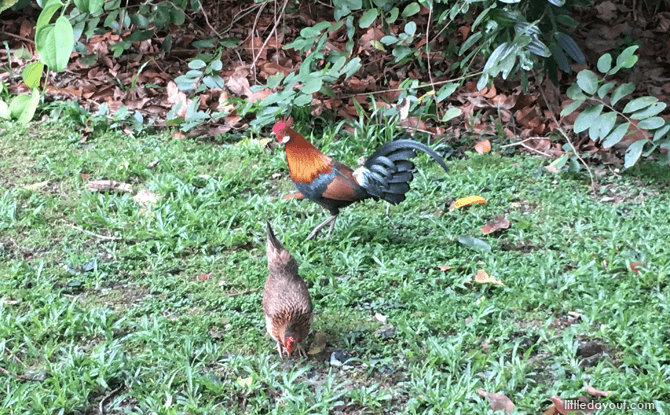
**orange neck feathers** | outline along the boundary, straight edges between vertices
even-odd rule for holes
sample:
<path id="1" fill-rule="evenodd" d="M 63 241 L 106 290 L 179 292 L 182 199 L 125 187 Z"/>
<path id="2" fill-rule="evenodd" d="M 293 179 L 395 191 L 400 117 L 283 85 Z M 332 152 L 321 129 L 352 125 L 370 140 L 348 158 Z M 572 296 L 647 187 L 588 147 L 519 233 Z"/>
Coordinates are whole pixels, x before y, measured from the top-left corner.
<path id="1" fill-rule="evenodd" d="M 285 143 L 285 150 L 291 178 L 294 182 L 305 183 L 309 184 L 321 174 L 328 174 L 332 172 L 332 166 L 330 158 L 324 154 L 298 133 L 290 128 L 285 128 L 281 132 L 291 138 Z"/>

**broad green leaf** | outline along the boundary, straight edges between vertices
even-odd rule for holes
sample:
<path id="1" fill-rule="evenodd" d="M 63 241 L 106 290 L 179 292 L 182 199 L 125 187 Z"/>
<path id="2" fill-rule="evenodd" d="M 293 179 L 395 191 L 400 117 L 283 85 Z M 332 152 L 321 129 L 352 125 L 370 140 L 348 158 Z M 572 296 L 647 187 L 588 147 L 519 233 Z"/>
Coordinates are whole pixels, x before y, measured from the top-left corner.
<path id="1" fill-rule="evenodd" d="M 19 122 L 24 125 L 28 124 L 33 118 L 38 105 L 39 104 L 40 96 L 39 90 L 36 88 L 33 89 L 30 97 L 23 109 L 23 110 L 18 119 Z"/>
<path id="2" fill-rule="evenodd" d="M 662 112 L 666 108 L 667 104 L 663 102 L 658 102 L 642 110 L 635 112 L 629 117 L 636 120 L 640 120 L 654 116 Z"/>
<path id="3" fill-rule="evenodd" d="M 397 7 L 393 7 L 390 12 L 389 15 L 389 16 L 386 20 L 387 23 L 392 23 L 397 19 L 399 14 L 399 10 Z"/>
<path id="4" fill-rule="evenodd" d="M 658 129 L 655 133 L 653 137 L 653 140 L 656 141 L 660 139 L 666 134 L 670 131 L 670 124 L 668 124 L 663 127 L 663 128 Z"/>
<path id="5" fill-rule="evenodd" d="M 567 154 L 564 154 L 560 157 L 548 165 L 552 167 L 553 167 L 557 169 L 561 169 L 567 162 L 569 158 L 569 154 L 565 153 Z"/>
<path id="6" fill-rule="evenodd" d="M 88 0 L 74 0 L 75 5 L 78 10 L 83 13 L 90 13 Z"/>
<path id="7" fill-rule="evenodd" d="M 385 52 L 386 50 L 383 45 L 380 41 L 372 40 L 370 40 L 370 44 L 376 49 Z"/>
<path id="8" fill-rule="evenodd" d="M 608 74 L 606 73 L 611 69 L 612 65 L 612 56 L 608 53 L 606 53 L 599 58 L 597 62 L 597 67 L 600 72 L 604 74 Z"/>
<path id="9" fill-rule="evenodd" d="M 378 9 L 374 8 L 366 11 L 361 17 L 359 21 L 359 27 L 362 28 L 368 28 L 374 21 L 377 18 L 378 14 Z"/>
<path id="10" fill-rule="evenodd" d="M 477 89 L 481 91 L 484 87 L 486 87 L 489 81 L 489 76 L 487 73 L 483 73 L 480 77 L 477 83 Z"/>
<path id="11" fill-rule="evenodd" d="M 208 65 L 203 61 L 199 59 L 192 60 L 194 61 L 189 62 L 188 67 L 191 69 L 195 70 L 200 69 Z"/>
<path id="12" fill-rule="evenodd" d="M 446 111 L 441 121 L 446 122 L 452 119 L 461 115 L 461 111 L 459 108 L 453 107 Z"/>
<path id="13" fill-rule="evenodd" d="M 657 98 L 649 96 L 645 96 L 634 99 L 627 103 L 623 110 L 624 113 L 629 113 L 638 111 L 649 106 L 658 102 Z"/>
<path id="14" fill-rule="evenodd" d="M 599 138 L 603 139 L 608 136 L 608 135 L 612 130 L 616 122 L 617 116 L 617 112 L 609 112 L 600 115 L 599 119 L 597 124 L 599 125 L 598 136 Z"/>
<path id="15" fill-rule="evenodd" d="M 616 127 L 605 139 L 603 142 L 603 148 L 607 148 L 611 147 L 621 141 L 624 136 L 628 130 L 629 122 L 625 122 Z"/>
<path id="16" fill-rule="evenodd" d="M 636 163 L 640 156 L 642 152 L 644 146 L 648 140 L 647 139 L 643 139 L 637 141 L 630 145 L 626 151 L 624 161 L 624 168 L 628 168 L 632 166 Z"/>
<path id="17" fill-rule="evenodd" d="M 583 104 L 584 100 L 576 100 L 569 104 L 561 111 L 560 116 L 564 117 L 570 114 L 576 110 L 582 104 Z"/>
<path id="18" fill-rule="evenodd" d="M 284 73 L 280 72 L 277 73 L 268 77 L 266 86 L 269 88 L 276 88 L 282 80 L 284 77 Z"/>
<path id="19" fill-rule="evenodd" d="M 450 82 L 441 87 L 437 94 L 436 101 L 438 103 L 442 101 L 451 95 L 458 88 L 458 84 L 453 82 Z"/>
<path id="20" fill-rule="evenodd" d="M 653 117 L 651 118 L 647 118 L 638 122 L 637 124 L 638 128 L 640 128 L 648 130 L 653 130 L 661 127 L 665 124 L 665 120 L 663 118 L 659 117 Z"/>
<path id="21" fill-rule="evenodd" d="M 482 38 L 483 34 L 482 32 L 478 32 L 474 34 L 473 34 L 466 39 L 459 50 L 458 55 L 461 55 Z"/>
<path id="22" fill-rule="evenodd" d="M 635 89 L 634 84 L 630 83 L 624 83 L 615 89 L 612 94 L 611 99 L 611 105 L 613 106 L 622 98 L 632 93 Z"/>
<path id="23" fill-rule="evenodd" d="M 629 69 L 633 67 L 638 60 L 638 57 L 634 55 L 629 57 L 621 64 L 621 66 L 622 68 Z"/>
<path id="24" fill-rule="evenodd" d="M 88 7 L 90 11 L 90 13 L 94 14 L 102 10 L 102 8 L 104 4 L 104 0 L 88 0 Z"/>
<path id="25" fill-rule="evenodd" d="M 538 39 L 534 38 L 530 44 L 525 48 L 530 52 L 538 56 L 542 57 L 547 58 L 551 56 L 551 52 L 549 48 L 542 42 Z"/>
<path id="26" fill-rule="evenodd" d="M 58 9 L 64 5 L 60 0 L 49 0 L 41 12 L 37 20 L 35 37 L 37 38 L 38 34 L 42 28 L 48 26 L 53 16 Z"/>
<path id="27" fill-rule="evenodd" d="M 588 94 L 592 95 L 596 93 L 598 86 L 598 79 L 594 72 L 585 69 L 579 72 L 577 76 L 577 84 L 582 90 Z"/>
<path id="28" fill-rule="evenodd" d="M 361 59 L 357 57 L 347 63 L 346 65 L 342 70 L 342 72 L 346 75 L 345 80 L 357 72 L 361 67 Z"/>
<path id="29" fill-rule="evenodd" d="M 579 86 L 575 83 L 574 83 L 568 88 L 567 92 L 567 96 L 571 99 L 576 100 L 574 101 L 582 100 L 582 101 L 587 99 L 588 97 L 584 94 Z"/>
<path id="30" fill-rule="evenodd" d="M 315 92 L 319 91 L 322 85 L 322 79 L 317 77 L 310 77 L 304 84 L 302 90 L 303 94 L 311 94 Z"/>
<path id="31" fill-rule="evenodd" d="M 575 133 L 580 133 L 584 131 L 590 127 L 593 123 L 597 121 L 601 112 L 603 108 L 603 103 L 595 106 L 588 108 L 581 112 L 576 119 L 574 124 L 573 129 Z"/>
<path id="32" fill-rule="evenodd" d="M 553 58 L 557 65 L 562 71 L 567 73 L 571 73 L 571 69 L 569 63 L 565 54 L 562 48 L 557 44 L 553 43 L 549 45 L 549 48 Z"/>
<path id="33" fill-rule="evenodd" d="M 561 24 L 568 27 L 577 27 L 580 23 L 568 15 L 567 15 L 560 14 L 556 16 L 556 21 Z"/>
<path id="34" fill-rule="evenodd" d="M 31 96 L 25 94 L 21 94 L 14 97 L 11 101 L 9 105 L 10 116 L 15 119 L 19 118 L 31 97 Z"/>
<path id="35" fill-rule="evenodd" d="M 516 53 L 509 53 L 502 61 L 498 66 L 498 70 L 499 70 L 503 79 L 506 79 L 513 68 L 516 61 L 517 57 Z"/>
<path id="36" fill-rule="evenodd" d="M 380 39 L 380 42 L 386 45 L 389 45 L 394 44 L 398 42 L 398 40 L 395 36 L 389 35 L 385 36 Z"/>
<path id="37" fill-rule="evenodd" d="M 623 66 L 639 47 L 638 45 L 634 45 L 627 48 L 618 56 L 616 62 L 618 67 L 625 67 Z"/>
<path id="38" fill-rule="evenodd" d="M 412 36 L 415 34 L 417 27 L 415 22 L 411 21 L 406 24 L 404 29 L 405 33 L 411 36 Z"/>
<path id="39" fill-rule="evenodd" d="M 608 92 L 614 87 L 616 83 L 612 81 L 602 85 L 599 87 L 597 92 L 598 96 L 602 99 Z"/>
<path id="40" fill-rule="evenodd" d="M 571 58 L 581 65 L 585 65 L 585 58 L 582 51 L 573 39 L 568 35 L 562 32 L 555 32 L 554 36 L 560 45 Z"/>
<path id="41" fill-rule="evenodd" d="M 11 115 L 10 111 L 8 106 L 4 101 L 0 100 L 0 119 L 10 119 Z"/>
<path id="42" fill-rule="evenodd" d="M 24 60 L 30 60 L 33 58 L 33 54 L 29 49 L 22 47 L 17 49 L 13 50 L 12 54 L 17 58 Z"/>
<path id="43" fill-rule="evenodd" d="M 420 11 L 420 5 L 416 2 L 412 2 L 406 6 L 402 13 L 402 17 L 408 17 L 412 16 L 416 14 Z"/>
<path id="44" fill-rule="evenodd" d="M 74 46 L 74 38 L 73 29 L 68 19 L 64 15 L 56 19 L 54 28 L 47 40 L 48 49 L 53 50 L 55 55 L 55 67 L 50 68 L 56 72 L 60 72 L 67 67 L 72 50 Z"/>
<path id="45" fill-rule="evenodd" d="M 45 63 L 37 61 L 33 62 L 25 67 L 22 74 L 22 78 L 25 83 L 30 89 L 34 89 L 39 87 L 41 77 L 43 72 L 44 64 Z"/>
<path id="46" fill-rule="evenodd" d="M 297 107 L 305 106 L 306 105 L 310 104 L 312 100 L 312 98 L 311 94 L 300 94 L 293 100 L 293 104 Z"/>
<path id="47" fill-rule="evenodd" d="M 508 46 L 508 42 L 504 42 L 498 46 L 491 54 L 488 59 L 484 67 L 483 72 L 488 73 L 490 69 L 497 65 L 506 55 L 502 55 L 507 51 Z"/>
<path id="48" fill-rule="evenodd" d="M 490 246 L 484 241 L 480 239 L 474 237 L 470 235 L 462 235 L 457 238 L 459 243 L 469 248 L 480 251 L 485 251 L 490 252 L 491 250 Z"/>

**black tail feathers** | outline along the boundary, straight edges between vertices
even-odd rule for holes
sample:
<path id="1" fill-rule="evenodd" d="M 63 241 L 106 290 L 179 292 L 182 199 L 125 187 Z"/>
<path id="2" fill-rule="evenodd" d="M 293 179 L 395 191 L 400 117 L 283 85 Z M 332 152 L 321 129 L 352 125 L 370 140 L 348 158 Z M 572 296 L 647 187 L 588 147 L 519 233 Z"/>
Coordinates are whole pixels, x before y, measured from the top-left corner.
<path id="1" fill-rule="evenodd" d="M 399 139 L 386 144 L 376 151 L 366 162 L 363 169 L 358 169 L 354 174 L 361 185 L 371 195 L 376 198 L 383 199 L 394 205 L 404 201 L 406 192 L 410 189 L 409 184 L 413 179 L 414 164 L 409 159 L 416 157 L 416 150 L 423 151 L 434 159 L 448 174 L 448 168 L 441 157 L 426 145 L 410 139 Z"/>

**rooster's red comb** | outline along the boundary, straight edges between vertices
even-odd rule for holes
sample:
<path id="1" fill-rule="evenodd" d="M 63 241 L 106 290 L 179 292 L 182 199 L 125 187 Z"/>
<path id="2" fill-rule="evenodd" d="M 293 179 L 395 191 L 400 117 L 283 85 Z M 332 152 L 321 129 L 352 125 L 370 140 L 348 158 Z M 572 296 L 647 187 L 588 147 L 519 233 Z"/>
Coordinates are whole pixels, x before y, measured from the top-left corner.
<path id="1" fill-rule="evenodd" d="M 276 122 L 272 128 L 273 133 L 277 135 L 277 137 L 280 137 L 281 131 L 286 127 L 287 127 L 288 122 L 285 118 L 281 118 Z"/>

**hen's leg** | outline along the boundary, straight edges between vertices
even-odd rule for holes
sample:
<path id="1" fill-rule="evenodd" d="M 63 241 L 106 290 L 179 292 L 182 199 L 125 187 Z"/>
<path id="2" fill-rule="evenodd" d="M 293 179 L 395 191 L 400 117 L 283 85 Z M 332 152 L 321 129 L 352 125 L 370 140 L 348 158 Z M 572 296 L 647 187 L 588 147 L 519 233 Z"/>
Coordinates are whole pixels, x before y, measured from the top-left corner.
<path id="1" fill-rule="evenodd" d="M 313 239 L 320 230 L 324 227 L 330 223 L 330 230 L 328 234 L 329 237 L 334 227 L 335 221 L 337 219 L 337 215 L 332 215 L 316 227 L 313 230 L 308 236 L 306 239 L 307 240 Z"/>
<path id="2" fill-rule="evenodd" d="M 283 359 L 284 357 L 284 355 L 282 347 L 279 341 L 277 341 L 276 348 L 279 353 L 281 358 Z"/>
<path id="3" fill-rule="evenodd" d="M 307 358 L 307 354 L 302 344 L 298 344 L 297 349 L 299 355 L 305 358 Z"/>

